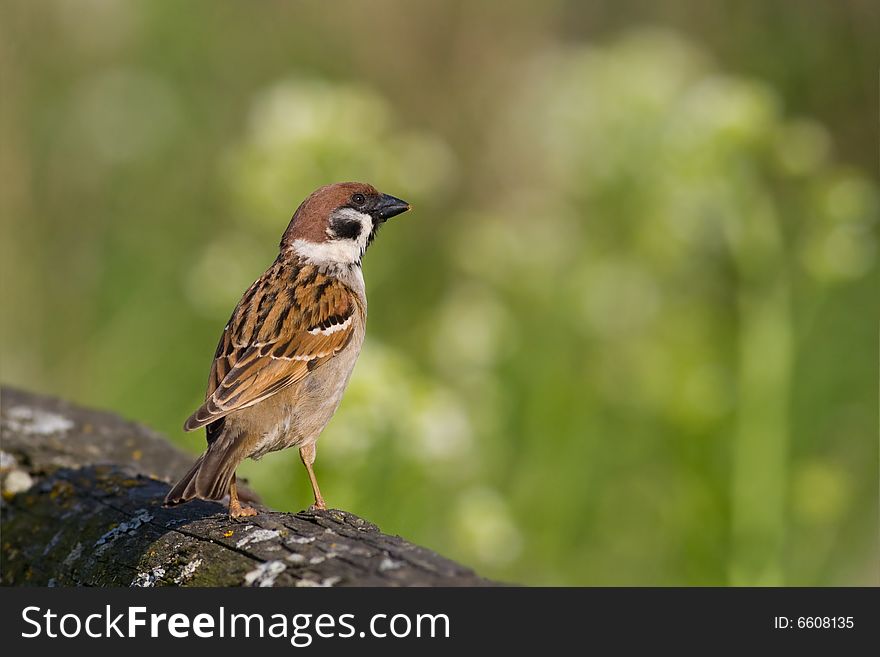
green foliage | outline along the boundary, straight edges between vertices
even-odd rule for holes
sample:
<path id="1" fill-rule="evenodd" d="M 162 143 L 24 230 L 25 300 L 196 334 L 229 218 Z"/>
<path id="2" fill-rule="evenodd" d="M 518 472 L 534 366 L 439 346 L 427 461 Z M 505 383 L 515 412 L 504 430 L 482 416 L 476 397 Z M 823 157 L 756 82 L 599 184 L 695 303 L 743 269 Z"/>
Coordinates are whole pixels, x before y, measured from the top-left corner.
<path id="1" fill-rule="evenodd" d="M 4 116 L 4 130 L 21 126 L 3 165 L 15 230 L 4 244 L 4 308 L 3 379 L 113 408 L 158 426 L 195 453 L 204 441 L 178 428 L 199 401 L 218 334 L 238 297 L 273 259 L 277 241 L 297 203 L 314 187 L 335 180 L 364 180 L 414 203 L 414 211 L 386 225 L 364 262 L 371 308 L 367 343 L 342 406 L 321 440 L 316 468 L 327 501 L 472 565 L 488 576 L 533 584 L 853 584 L 876 580 L 877 518 L 876 370 L 878 189 L 865 173 L 835 155 L 835 133 L 785 104 L 786 89 L 712 61 L 709 48 L 672 30 L 610 30 L 608 39 L 565 39 L 539 19 L 546 10 L 518 8 L 508 29 L 535 36 L 507 51 L 503 38 L 468 41 L 465 26 L 451 27 L 470 58 L 444 58 L 426 37 L 448 11 L 431 5 L 396 45 L 365 50 L 357 36 L 392 11 L 387 8 L 332 21 L 320 11 L 276 7 L 253 19 L 224 3 L 211 23 L 162 3 L 89 6 L 95 21 L 119 28 L 98 34 L 59 4 L 20 14 L 24 34 L 55 31 L 48 52 L 28 50 L 25 69 L 11 79 L 22 116 Z M 309 502 L 308 484 L 295 452 L 243 465 L 241 471 L 275 508 L 296 510 Z M 498 48 L 516 58 L 516 67 L 496 62 Z"/>

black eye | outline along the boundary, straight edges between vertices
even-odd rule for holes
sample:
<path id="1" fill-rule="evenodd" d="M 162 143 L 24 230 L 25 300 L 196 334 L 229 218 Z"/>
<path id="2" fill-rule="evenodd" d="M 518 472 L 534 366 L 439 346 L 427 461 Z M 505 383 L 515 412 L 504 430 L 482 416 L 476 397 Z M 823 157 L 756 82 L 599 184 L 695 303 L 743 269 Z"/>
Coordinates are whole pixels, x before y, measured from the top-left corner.
<path id="1" fill-rule="evenodd" d="M 357 206 L 362 206 L 366 203 L 366 199 L 364 195 L 359 193 L 355 193 L 351 198 L 353 204 Z"/>

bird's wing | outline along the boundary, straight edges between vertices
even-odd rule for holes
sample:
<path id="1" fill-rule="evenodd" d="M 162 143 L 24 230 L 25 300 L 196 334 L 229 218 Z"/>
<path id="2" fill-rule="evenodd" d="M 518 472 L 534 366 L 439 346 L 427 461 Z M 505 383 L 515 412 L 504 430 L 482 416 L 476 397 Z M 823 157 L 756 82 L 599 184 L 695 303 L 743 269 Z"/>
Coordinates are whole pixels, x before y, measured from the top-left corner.
<path id="1" fill-rule="evenodd" d="M 352 338 L 359 302 L 353 292 L 338 279 L 324 275 L 311 265 L 301 267 L 283 263 L 279 259 L 244 295 L 224 330 L 212 365 L 206 401 L 185 423 L 184 430 L 191 431 L 217 420 L 234 411 L 249 407 L 297 382 L 341 351 Z"/>

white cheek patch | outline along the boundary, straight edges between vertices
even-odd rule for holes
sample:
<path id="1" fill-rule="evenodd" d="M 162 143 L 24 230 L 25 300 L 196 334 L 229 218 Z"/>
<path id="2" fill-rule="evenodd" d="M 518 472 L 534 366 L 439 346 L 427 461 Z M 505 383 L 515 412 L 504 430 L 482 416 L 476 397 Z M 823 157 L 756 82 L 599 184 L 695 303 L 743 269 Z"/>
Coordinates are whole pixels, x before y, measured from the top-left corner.
<path id="1" fill-rule="evenodd" d="M 292 245 L 294 250 L 299 256 L 312 264 L 319 266 L 348 265 L 359 263 L 365 252 L 369 238 L 373 228 L 373 221 L 370 215 L 346 208 L 335 211 L 336 216 L 360 222 L 361 228 L 360 233 L 356 239 L 341 239 L 332 237 L 325 242 L 317 243 L 299 239 L 295 240 Z"/>
<path id="2" fill-rule="evenodd" d="M 322 335 L 327 336 L 339 331 L 346 330 L 351 323 L 353 317 L 349 316 L 345 321 L 339 324 L 333 325 L 327 328 L 315 328 L 308 330 L 308 333 L 314 335 Z"/>
<path id="3" fill-rule="evenodd" d="M 343 208 L 335 212 L 333 216 L 350 221 L 356 221 L 360 224 L 361 228 L 359 235 L 355 240 L 332 240 L 337 241 L 349 242 L 357 244 L 362 256 L 366 249 L 370 234 L 373 228 L 373 218 L 368 214 L 359 212 L 350 208 Z"/>

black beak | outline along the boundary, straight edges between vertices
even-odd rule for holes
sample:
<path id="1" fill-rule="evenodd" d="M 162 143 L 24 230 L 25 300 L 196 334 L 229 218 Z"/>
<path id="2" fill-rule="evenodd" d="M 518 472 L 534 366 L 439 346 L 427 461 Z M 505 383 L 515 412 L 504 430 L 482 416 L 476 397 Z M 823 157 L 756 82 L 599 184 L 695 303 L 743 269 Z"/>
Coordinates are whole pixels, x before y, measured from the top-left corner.
<path id="1" fill-rule="evenodd" d="M 400 199 L 390 195 L 384 194 L 377 201 L 372 213 L 381 223 L 390 218 L 398 215 L 410 209 L 410 204 Z"/>

